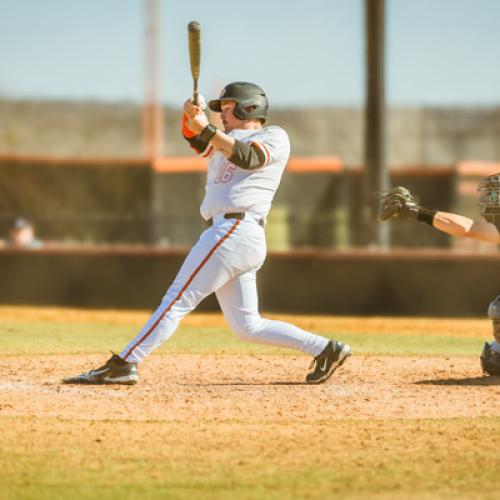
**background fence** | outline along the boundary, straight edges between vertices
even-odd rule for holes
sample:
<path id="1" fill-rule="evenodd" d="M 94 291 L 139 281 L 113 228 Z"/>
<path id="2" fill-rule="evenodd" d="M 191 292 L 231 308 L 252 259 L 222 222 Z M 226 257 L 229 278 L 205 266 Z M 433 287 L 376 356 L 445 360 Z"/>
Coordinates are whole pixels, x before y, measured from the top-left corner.
<path id="1" fill-rule="evenodd" d="M 161 244 L 172 246 L 191 246 L 205 225 L 199 214 L 199 206 L 204 194 L 205 172 L 203 163 L 196 159 L 175 158 L 152 162 L 141 160 L 64 160 L 22 157 L 2 157 L 0 161 L 0 232 L 6 234 L 17 216 L 25 217 L 35 224 L 39 238 L 48 242 Z M 276 196 L 266 229 L 270 248 L 280 250 L 308 247 L 341 249 L 363 245 L 362 206 L 362 169 L 343 166 L 337 158 L 325 159 L 293 159 Z M 464 207 L 463 196 L 457 197 L 458 182 L 469 177 L 457 175 L 457 169 L 450 167 L 396 169 L 391 172 L 391 184 L 404 185 L 419 195 L 423 205 L 451 211 Z M 394 223 L 392 234 L 392 246 L 415 246 L 448 247 L 453 243 L 447 235 L 428 228 L 415 228 L 413 224 Z M 467 211 L 474 211 L 471 216 L 478 217 L 475 206 L 466 206 Z"/>

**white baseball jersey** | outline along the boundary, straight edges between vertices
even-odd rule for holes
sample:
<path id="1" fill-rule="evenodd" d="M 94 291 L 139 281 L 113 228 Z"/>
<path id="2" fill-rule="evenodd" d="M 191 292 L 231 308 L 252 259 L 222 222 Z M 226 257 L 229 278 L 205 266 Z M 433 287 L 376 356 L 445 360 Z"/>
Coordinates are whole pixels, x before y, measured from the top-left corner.
<path id="1" fill-rule="evenodd" d="M 219 152 L 209 151 L 210 158 L 205 189 L 206 193 L 200 208 L 200 213 L 205 220 L 211 219 L 217 214 L 233 212 L 252 212 L 265 219 L 269 213 L 274 195 L 279 185 L 281 178 L 290 155 L 290 143 L 288 135 L 285 130 L 278 126 L 270 126 L 257 130 L 249 130 L 235 129 L 228 134 L 236 139 L 249 144 L 253 143 L 264 153 L 266 160 L 264 165 L 256 169 L 243 169 L 233 164 Z"/>

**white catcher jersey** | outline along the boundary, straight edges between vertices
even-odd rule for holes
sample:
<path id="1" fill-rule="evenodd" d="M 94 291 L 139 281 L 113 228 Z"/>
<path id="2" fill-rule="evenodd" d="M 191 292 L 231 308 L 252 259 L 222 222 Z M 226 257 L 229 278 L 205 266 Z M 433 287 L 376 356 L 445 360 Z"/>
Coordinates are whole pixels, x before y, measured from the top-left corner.
<path id="1" fill-rule="evenodd" d="M 236 129 L 227 134 L 245 143 L 253 143 L 264 153 L 266 160 L 264 166 L 251 170 L 243 169 L 233 164 L 218 151 L 210 153 L 205 191 L 205 195 L 200 208 L 200 212 L 203 218 L 207 220 L 221 213 L 250 211 L 265 219 L 271 207 L 272 201 L 279 184 L 290 155 L 290 143 L 288 135 L 285 130 L 278 126 L 270 126 L 257 130 L 248 130 Z"/>

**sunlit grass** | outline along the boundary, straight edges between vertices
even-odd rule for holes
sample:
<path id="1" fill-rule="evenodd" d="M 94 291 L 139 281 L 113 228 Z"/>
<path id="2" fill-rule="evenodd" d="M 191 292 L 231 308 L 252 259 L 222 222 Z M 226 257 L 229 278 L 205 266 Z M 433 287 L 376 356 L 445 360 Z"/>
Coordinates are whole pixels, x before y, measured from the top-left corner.
<path id="1" fill-rule="evenodd" d="M 15 322 L 9 321 L 0 324 L 0 352 L 4 355 L 75 354 L 106 352 L 110 350 L 119 351 L 139 332 L 140 325 L 96 323 L 76 323 L 19 321 Z M 386 334 L 367 331 L 358 333 L 333 329 L 322 333 L 326 336 L 344 341 L 352 345 L 354 353 L 365 354 L 424 355 L 438 355 L 461 356 L 476 355 L 480 350 L 484 340 L 479 338 L 457 337 L 441 335 L 425 334 L 412 335 L 392 333 Z M 239 352 L 249 354 L 297 353 L 284 349 L 279 349 L 259 344 L 242 342 L 232 334 L 228 327 L 210 327 L 181 325 L 174 336 L 156 352 L 214 353 L 219 352 Z"/>
<path id="2" fill-rule="evenodd" d="M 499 435 L 500 418 L 428 420 L 400 420 L 282 421 L 278 424 L 229 421 L 214 425 L 203 420 L 199 423 L 166 422 L 92 421 L 71 421 L 44 419 L 0 417 L 0 423 L 6 431 L 0 445 L 0 491 L 9 492 L 9 498 L 225 498 L 395 498 L 495 498 L 495 487 L 500 458 L 495 440 L 483 437 Z"/>

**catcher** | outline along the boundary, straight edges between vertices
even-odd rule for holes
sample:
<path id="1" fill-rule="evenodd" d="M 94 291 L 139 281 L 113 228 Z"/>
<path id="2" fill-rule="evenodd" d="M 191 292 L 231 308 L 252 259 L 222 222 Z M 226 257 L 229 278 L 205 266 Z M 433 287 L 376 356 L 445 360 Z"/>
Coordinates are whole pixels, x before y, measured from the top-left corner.
<path id="1" fill-rule="evenodd" d="M 481 220 L 473 220 L 460 215 L 421 206 L 413 195 L 407 188 L 399 186 L 380 194 L 379 198 L 378 217 L 379 223 L 392 219 L 404 219 L 424 222 L 441 231 L 454 236 L 475 239 L 493 243 L 500 244 L 500 173 L 485 177 L 479 184 L 477 189 L 480 194 L 479 199 L 479 205 L 481 216 Z M 490 375 L 500 375 L 500 294 L 489 304 L 488 317 L 492 320 L 494 341 L 491 343 L 485 342 L 480 358 L 482 370 Z"/>

